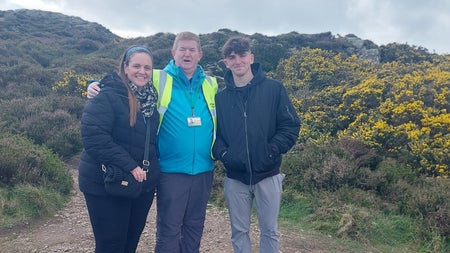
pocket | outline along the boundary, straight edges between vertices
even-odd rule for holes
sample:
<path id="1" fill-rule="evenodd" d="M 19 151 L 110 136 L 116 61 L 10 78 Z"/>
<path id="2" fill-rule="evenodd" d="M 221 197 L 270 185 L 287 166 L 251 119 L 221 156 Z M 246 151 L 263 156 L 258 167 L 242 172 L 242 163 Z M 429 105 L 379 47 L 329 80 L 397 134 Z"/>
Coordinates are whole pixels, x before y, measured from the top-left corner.
<path id="1" fill-rule="evenodd" d="M 268 144 L 264 145 L 260 145 L 257 150 L 255 150 L 254 158 L 253 160 L 254 164 L 253 165 L 253 169 L 257 172 L 261 172 L 259 173 L 270 171 L 274 169 L 276 167 L 281 163 L 281 156 L 278 152 L 273 149 L 272 150 L 272 145 Z"/>
<path id="2" fill-rule="evenodd" d="M 228 148 L 226 153 L 224 155 L 221 160 L 227 170 L 240 171 L 246 171 L 246 167 L 244 162 L 242 162 L 241 156 L 237 156 L 239 155 L 234 152 L 233 153 L 233 149 Z"/>
<path id="3" fill-rule="evenodd" d="M 269 144 L 266 146 L 265 153 L 266 154 L 265 157 L 263 159 L 265 165 L 270 167 L 271 166 L 277 164 L 279 161 L 281 156 L 278 151 L 278 149 L 276 146 Z"/>

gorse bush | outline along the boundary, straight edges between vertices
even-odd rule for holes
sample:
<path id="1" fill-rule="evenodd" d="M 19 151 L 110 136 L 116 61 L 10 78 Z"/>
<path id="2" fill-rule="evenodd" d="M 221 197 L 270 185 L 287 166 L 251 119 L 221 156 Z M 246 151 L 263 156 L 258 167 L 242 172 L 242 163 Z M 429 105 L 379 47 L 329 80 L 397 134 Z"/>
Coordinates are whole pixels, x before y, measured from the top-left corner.
<path id="1" fill-rule="evenodd" d="M 62 79 L 58 81 L 52 86 L 52 90 L 57 92 L 57 94 L 69 96 L 73 96 L 86 97 L 87 82 L 92 79 L 100 80 L 102 78 L 98 76 L 88 75 L 78 75 L 73 71 L 64 72 Z"/>
<path id="2" fill-rule="evenodd" d="M 450 79 L 449 57 L 417 58 L 414 62 L 389 62 L 379 65 L 355 56 L 345 57 L 335 52 L 319 49 L 302 48 L 288 58 L 280 61 L 276 74 L 288 87 L 292 93 L 294 103 L 302 123 L 300 134 L 300 142 L 314 140 L 320 142 L 324 139 L 331 139 L 347 136 L 356 137 L 375 150 L 377 154 L 401 160 L 409 169 L 428 176 L 449 178 L 450 172 L 448 151 L 450 147 L 450 90 L 448 86 Z"/>

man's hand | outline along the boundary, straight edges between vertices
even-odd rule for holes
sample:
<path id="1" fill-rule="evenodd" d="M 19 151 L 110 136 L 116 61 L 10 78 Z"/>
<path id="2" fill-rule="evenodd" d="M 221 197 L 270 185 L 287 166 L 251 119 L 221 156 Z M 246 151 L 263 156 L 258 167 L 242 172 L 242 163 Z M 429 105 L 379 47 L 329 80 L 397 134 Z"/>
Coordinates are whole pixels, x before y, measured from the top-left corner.
<path id="1" fill-rule="evenodd" d="M 100 83 L 98 81 L 94 81 L 89 84 L 87 90 L 87 98 L 90 99 L 94 98 L 99 92 L 100 90 Z"/>

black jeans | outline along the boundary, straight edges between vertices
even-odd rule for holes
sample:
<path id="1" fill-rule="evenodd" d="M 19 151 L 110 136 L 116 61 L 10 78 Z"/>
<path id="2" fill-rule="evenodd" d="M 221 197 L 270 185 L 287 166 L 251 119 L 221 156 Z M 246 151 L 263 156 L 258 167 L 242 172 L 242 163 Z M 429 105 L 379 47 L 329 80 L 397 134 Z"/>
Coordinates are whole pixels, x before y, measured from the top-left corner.
<path id="1" fill-rule="evenodd" d="M 84 195 L 95 239 L 95 253 L 135 253 L 142 232 L 145 226 L 148 213 L 154 198 L 154 190 L 141 194 L 137 199 L 131 199 L 109 196 L 100 196 L 84 193 Z"/>

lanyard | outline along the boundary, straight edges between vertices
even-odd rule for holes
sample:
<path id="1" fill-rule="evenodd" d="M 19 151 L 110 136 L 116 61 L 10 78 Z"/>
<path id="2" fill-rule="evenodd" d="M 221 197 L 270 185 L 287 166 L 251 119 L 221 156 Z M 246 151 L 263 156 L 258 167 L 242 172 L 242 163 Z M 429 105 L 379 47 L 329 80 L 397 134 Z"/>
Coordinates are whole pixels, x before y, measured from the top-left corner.
<path id="1" fill-rule="evenodd" d="M 191 85 L 189 93 L 187 87 L 183 87 L 183 89 L 184 93 L 190 104 L 191 109 L 192 113 L 192 116 L 195 116 L 195 104 L 198 97 L 198 93 L 200 85 L 197 86 L 192 95 L 192 85 L 190 82 Z M 191 94 L 189 94 L 190 92 Z M 192 96 L 193 94 L 193 98 Z"/>

